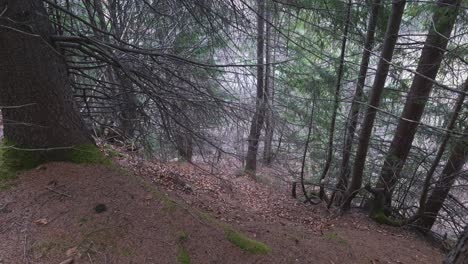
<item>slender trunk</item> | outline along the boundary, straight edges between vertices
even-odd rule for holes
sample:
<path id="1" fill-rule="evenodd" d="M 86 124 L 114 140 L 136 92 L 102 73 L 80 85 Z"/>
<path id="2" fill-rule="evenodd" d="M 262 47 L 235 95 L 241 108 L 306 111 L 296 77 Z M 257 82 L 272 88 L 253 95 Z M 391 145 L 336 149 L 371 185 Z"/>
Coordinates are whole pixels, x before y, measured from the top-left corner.
<path id="1" fill-rule="evenodd" d="M 351 202 L 359 189 L 361 188 L 363 175 L 368 148 L 377 111 L 389 69 L 398 35 L 406 0 L 397 0 L 392 2 L 392 8 L 387 27 L 382 50 L 369 100 L 361 130 L 355 161 L 352 172 L 352 178 L 345 195 L 346 199 L 341 207 L 345 210 L 350 208 Z"/>
<path id="2" fill-rule="evenodd" d="M 468 126 L 466 126 L 463 133 L 464 135 L 455 142 L 452 151 L 439 179 L 436 184 L 432 193 L 425 204 L 425 210 L 418 222 L 418 226 L 423 230 L 429 231 L 432 227 L 441 208 L 453 184 L 459 175 L 461 170 L 467 161 L 468 155 Z"/>
<path id="3" fill-rule="evenodd" d="M 466 264 L 468 259 L 468 225 L 467 225 L 461 235 L 456 245 L 447 256 L 445 260 L 444 259 L 444 264 Z"/>
<path id="4" fill-rule="evenodd" d="M 346 45 L 348 36 L 348 32 L 350 21 L 351 16 L 352 0 L 348 0 L 347 8 L 346 21 L 344 27 L 342 40 L 341 47 L 341 51 L 338 70 L 337 73 L 337 77 L 335 89 L 333 110 L 331 123 L 329 133 L 328 143 L 327 150 L 327 156 L 325 164 L 320 179 L 320 190 L 319 195 L 320 199 L 325 199 L 325 193 L 324 186 L 323 182 L 329 170 L 331 164 L 333 152 L 334 138 L 335 128 L 336 122 L 336 118 L 339 106 L 339 99 L 342 79 L 344 68 L 344 59 L 346 51 Z"/>
<path id="5" fill-rule="evenodd" d="M 265 58 L 266 66 L 265 73 L 265 90 L 269 92 L 264 96 L 266 96 L 265 100 L 267 104 L 265 123 L 265 134 L 264 147 L 263 160 L 266 165 L 270 165 L 272 160 L 272 142 L 274 129 L 273 118 L 273 91 L 274 71 L 272 71 L 273 66 L 271 64 L 272 58 L 274 62 L 274 55 L 272 56 L 272 46 L 273 42 L 271 22 L 272 24 L 273 22 L 271 18 L 272 7 L 273 3 L 269 0 L 267 6 L 265 13 L 266 22 L 266 43 Z"/>
<path id="6" fill-rule="evenodd" d="M 362 55 L 360 69 L 355 92 L 348 116 L 348 120 L 346 126 L 346 135 L 343 150 L 340 177 L 336 186 L 338 191 L 341 193 L 345 192 L 348 182 L 350 172 L 349 163 L 355 132 L 357 126 L 361 101 L 363 96 L 363 89 L 365 84 L 371 52 L 373 45 L 378 15 L 381 3 L 381 0 L 374 0 L 372 6 L 371 15 L 369 18 L 367 33 L 365 41 L 364 48 Z"/>
<path id="7" fill-rule="evenodd" d="M 257 84 L 256 107 L 254 115 L 252 119 L 248 140 L 248 149 L 246 159 L 245 172 L 251 175 L 255 175 L 257 164 L 257 159 L 258 145 L 262 127 L 264 122 L 265 112 L 265 96 L 266 92 L 264 89 L 264 27 L 265 22 L 263 18 L 265 13 L 264 0 L 257 0 L 258 9 L 257 22 Z"/>
<path id="8" fill-rule="evenodd" d="M 66 65 L 59 51 L 55 49 L 49 40 L 52 29 L 41 1 L 15 0 L 0 0 L 0 10 L 5 10 L 0 24 L 5 27 L 0 27 L 0 105 L 4 107 L 2 111 L 4 126 L 5 138 L 19 148 L 39 149 L 62 148 L 94 143 L 76 107 L 68 78 Z M 50 151 L 45 151 L 41 154 L 44 161 L 50 158 L 54 160 L 60 160 L 65 157 Z"/>
<path id="9" fill-rule="evenodd" d="M 395 185 L 399 178 L 409 152 L 426 104 L 433 86 L 431 80 L 435 78 L 437 74 L 447 46 L 449 38 L 457 16 L 459 4 L 462 0 L 439 0 L 432 21 L 430 28 L 418 65 L 416 72 L 418 73 L 414 78 L 399 122 L 389 150 L 386 156 L 377 187 L 385 189 L 386 205 L 390 207 L 392 195 Z"/>
<path id="10" fill-rule="evenodd" d="M 431 181 L 434 173 L 437 168 L 451 136 L 452 131 L 455 127 L 456 122 L 461 111 L 465 100 L 466 95 L 464 93 L 460 93 L 454 108 L 453 113 L 446 127 L 447 133 L 444 137 L 438 149 L 436 156 L 431 165 L 431 166 L 427 172 L 420 199 L 418 213 L 420 214 L 424 213 L 425 209 L 425 205 Z M 462 92 L 468 92 L 468 79 L 466 79 L 463 85 Z"/>

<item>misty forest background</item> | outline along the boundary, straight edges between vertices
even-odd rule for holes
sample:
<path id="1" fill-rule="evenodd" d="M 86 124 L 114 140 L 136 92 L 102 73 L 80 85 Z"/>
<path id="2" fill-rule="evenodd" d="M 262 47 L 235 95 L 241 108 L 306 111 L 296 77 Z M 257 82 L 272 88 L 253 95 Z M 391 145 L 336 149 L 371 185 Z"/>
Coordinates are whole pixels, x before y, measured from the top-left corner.
<path id="1" fill-rule="evenodd" d="M 232 0 L 228 1 L 182 0 L 43 0 L 41 6 L 24 0 L 11 1 L 0 0 L 0 33 L 7 37 L 0 40 L 0 66 L 0 103 L 2 107 L 4 143 L 27 149 L 64 147 L 87 141 L 77 131 L 83 129 L 99 146 L 114 145 L 148 159 L 167 161 L 178 159 L 244 173 L 260 180 L 268 177 L 259 170 L 266 167 L 275 172 L 274 184 L 291 188 L 306 202 L 347 210 L 353 207 L 367 208 L 372 218 L 382 223 L 397 226 L 411 225 L 423 231 L 455 237 L 463 231 L 468 221 L 467 169 L 468 145 L 468 83 L 468 17 L 467 2 L 458 0 L 418 1 L 344 0 Z M 50 113 L 74 111 L 59 105 L 49 91 L 26 90 L 38 80 L 56 84 L 72 91 L 72 97 L 63 96 L 65 102 L 73 101 L 80 115 L 58 119 L 51 137 L 31 136 L 36 128 L 19 129 L 22 124 L 56 120 Z M 26 62 L 13 56 L 25 53 L 41 75 L 16 75 L 11 71 Z M 47 77 L 59 63 L 66 63 L 62 77 Z M 41 109 L 30 105 L 32 97 L 44 105 Z M 17 113 L 25 109 L 32 109 L 27 118 Z M 61 125 L 73 119 L 74 126 Z M 17 88 L 8 90 L 9 85 L 18 84 Z"/>

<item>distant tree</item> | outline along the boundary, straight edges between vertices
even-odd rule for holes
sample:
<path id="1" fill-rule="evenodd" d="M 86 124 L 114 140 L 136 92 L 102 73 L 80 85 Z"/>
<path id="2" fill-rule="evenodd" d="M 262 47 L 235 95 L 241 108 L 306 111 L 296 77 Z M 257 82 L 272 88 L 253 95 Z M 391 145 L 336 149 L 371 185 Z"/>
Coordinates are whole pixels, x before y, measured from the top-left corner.
<path id="1" fill-rule="evenodd" d="M 41 162 L 51 160 L 62 160 L 71 157 L 67 154 L 78 146 L 94 144 L 76 107 L 68 78 L 66 65 L 61 53 L 50 40 L 52 29 L 41 1 L 19 0 L 0 0 L 0 8 L 3 12 L 0 22 L 0 102 L 4 124 L 4 136 L 11 149 L 29 149 L 22 154 L 30 154 L 30 160 L 26 161 L 18 160 L 18 166 L 34 166 Z"/>

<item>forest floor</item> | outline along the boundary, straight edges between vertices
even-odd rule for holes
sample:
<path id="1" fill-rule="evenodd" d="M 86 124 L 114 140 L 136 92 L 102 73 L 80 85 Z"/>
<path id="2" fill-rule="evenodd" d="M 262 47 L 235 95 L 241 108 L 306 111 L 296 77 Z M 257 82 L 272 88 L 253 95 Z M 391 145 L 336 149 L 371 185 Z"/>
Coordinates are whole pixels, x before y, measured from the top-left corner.
<path id="1" fill-rule="evenodd" d="M 202 263 L 328 263 L 442 263 L 442 252 L 419 236 L 407 230 L 380 225 L 371 221 L 361 212 L 357 211 L 341 216 L 321 206 L 306 205 L 290 197 L 289 192 L 233 173 L 219 173 L 213 174 L 189 164 L 176 162 L 170 163 L 133 162 L 122 158 L 118 166 L 80 165 L 65 163 L 50 163 L 20 174 L 13 187 L 0 192 L 0 263 L 158 263 Z"/>

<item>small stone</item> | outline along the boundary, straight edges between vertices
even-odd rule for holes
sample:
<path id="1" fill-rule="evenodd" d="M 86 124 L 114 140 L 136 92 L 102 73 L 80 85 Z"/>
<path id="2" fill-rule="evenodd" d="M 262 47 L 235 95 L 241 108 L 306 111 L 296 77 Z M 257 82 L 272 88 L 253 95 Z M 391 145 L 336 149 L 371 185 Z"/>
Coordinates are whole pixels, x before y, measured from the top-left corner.
<path id="1" fill-rule="evenodd" d="M 94 209 L 96 212 L 97 213 L 101 213 L 107 211 L 107 206 L 104 204 L 97 204 Z"/>

